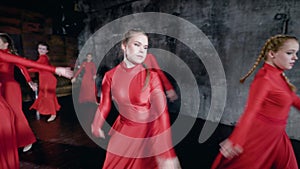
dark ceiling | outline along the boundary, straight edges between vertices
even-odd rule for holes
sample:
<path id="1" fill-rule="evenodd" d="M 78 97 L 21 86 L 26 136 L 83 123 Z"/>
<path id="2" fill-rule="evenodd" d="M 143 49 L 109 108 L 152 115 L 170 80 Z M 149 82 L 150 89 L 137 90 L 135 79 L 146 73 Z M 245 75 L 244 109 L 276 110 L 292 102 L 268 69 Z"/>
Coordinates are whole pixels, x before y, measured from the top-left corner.
<path id="1" fill-rule="evenodd" d="M 45 16 L 53 19 L 54 27 L 55 31 L 54 29 L 55 34 L 63 34 L 78 35 L 78 34 L 82 29 L 84 27 L 83 20 L 86 16 L 83 12 L 79 12 L 75 10 L 75 4 L 76 0 L 1 0 L 0 3 L 1 7 L 15 7 L 15 8 L 28 10 L 33 12 L 37 12 Z M 63 26 L 66 31 L 60 31 Z"/>
<path id="2" fill-rule="evenodd" d="M 70 0 L 1 0 L 0 5 L 3 6 L 15 7 L 17 8 L 26 9 L 31 11 L 38 12 L 46 16 L 53 17 L 59 12 L 70 12 L 74 10 L 74 2 L 76 1 Z"/>

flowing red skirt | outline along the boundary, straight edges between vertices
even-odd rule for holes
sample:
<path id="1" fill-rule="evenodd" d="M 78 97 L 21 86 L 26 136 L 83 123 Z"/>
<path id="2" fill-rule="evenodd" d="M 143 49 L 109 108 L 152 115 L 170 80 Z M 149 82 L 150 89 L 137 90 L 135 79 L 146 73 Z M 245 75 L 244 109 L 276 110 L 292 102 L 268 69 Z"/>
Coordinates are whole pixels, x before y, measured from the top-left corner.
<path id="1" fill-rule="evenodd" d="M 22 107 L 22 95 L 20 86 L 17 81 L 12 80 L 14 81 L 8 81 L 2 82 L 2 94 L 7 103 L 9 104 L 13 111 L 15 115 L 15 128 L 17 137 L 17 141 L 18 147 L 23 147 L 30 144 L 34 143 L 36 140 L 35 136 L 23 112 Z"/>
<path id="2" fill-rule="evenodd" d="M 252 125 L 253 127 L 249 133 L 247 140 L 243 148 L 244 150 L 242 154 L 238 156 L 231 159 L 227 159 L 219 153 L 214 162 L 211 169 L 271 169 L 298 169 L 297 161 L 292 147 L 291 142 L 285 130 L 286 124 L 285 120 L 277 120 L 267 117 L 260 115 L 255 120 Z"/>

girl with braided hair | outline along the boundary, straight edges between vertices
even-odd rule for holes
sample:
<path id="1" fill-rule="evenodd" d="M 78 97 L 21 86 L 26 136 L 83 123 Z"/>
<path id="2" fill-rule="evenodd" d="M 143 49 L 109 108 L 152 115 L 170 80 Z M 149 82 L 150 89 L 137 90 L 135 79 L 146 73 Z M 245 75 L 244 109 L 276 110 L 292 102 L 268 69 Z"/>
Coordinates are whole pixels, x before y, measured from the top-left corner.
<path id="1" fill-rule="evenodd" d="M 134 29 L 127 32 L 122 40 L 121 47 L 124 53 L 124 60 L 114 68 L 105 73 L 102 83 L 100 104 L 96 112 L 91 128 L 93 135 L 101 138 L 105 138 L 104 132 L 102 128 L 111 108 L 111 101 L 114 101 L 119 112 L 119 115 L 115 121 L 109 133 L 110 137 L 103 169 L 122 169 L 126 168 L 135 169 L 155 169 L 164 168 L 177 169 L 181 168 L 172 143 L 170 121 L 163 86 L 157 72 L 153 70 L 144 62 L 147 56 L 148 42 L 148 37 L 143 31 Z"/>
<path id="2" fill-rule="evenodd" d="M 295 92 L 295 86 L 291 84 L 283 72 L 291 69 L 298 58 L 297 53 L 299 49 L 299 43 L 296 37 L 285 35 L 277 35 L 268 39 L 262 49 L 253 67 L 245 76 L 240 79 L 241 84 L 248 78 L 258 65 L 263 58 L 265 61 L 262 68 L 258 71 L 250 87 L 247 103 L 244 111 L 231 135 L 224 141 L 220 145 L 220 152 L 217 156 L 212 166 L 212 169 L 271 169 L 298 169 L 296 158 L 289 138 L 285 129 L 291 105 L 300 110 L 300 99 Z"/>

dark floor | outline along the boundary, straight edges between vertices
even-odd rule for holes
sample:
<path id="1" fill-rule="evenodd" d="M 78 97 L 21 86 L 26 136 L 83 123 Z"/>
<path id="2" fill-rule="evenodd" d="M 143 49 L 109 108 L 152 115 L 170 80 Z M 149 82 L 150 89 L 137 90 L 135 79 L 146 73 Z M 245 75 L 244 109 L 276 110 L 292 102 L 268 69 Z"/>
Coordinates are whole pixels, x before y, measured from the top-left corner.
<path id="1" fill-rule="evenodd" d="M 88 118 L 82 121 L 78 119 L 74 109 L 73 101 L 71 96 L 59 97 L 59 102 L 62 107 L 56 120 L 50 123 L 46 123 L 48 116 L 41 116 L 40 120 L 37 120 L 35 116 L 35 111 L 28 111 L 28 106 L 30 106 L 31 102 L 24 102 L 24 111 L 33 130 L 37 138 L 37 142 L 33 146 L 31 150 L 25 153 L 19 150 L 21 169 L 101 169 L 105 156 L 105 151 L 96 144 L 89 136 L 91 134 L 85 134 L 90 130 L 86 127 L 90 125 L 91 118 Z M 200 119 L 197 119 L 192 128 L 185 138 L 177 144 L 175 148 L 183 169 L 208 169 L 212 162 L 218 151 L 218 143 L 229 135 L 232 130 L 232 127 L 223 125 L 219 125 L 214 134 L 205 143 L 201 144 L 198 141 L 199 135 L 203 125 L 204 121 Z M 300 142 L 293 140 L 292 141 L 298 161 L 300 163 Z M 171 113 L 171 120 L 173 121 L 180 116 Z M 186 121 L 190 120 L 193 121 L 190 117 L 180 117 L 181 118 L 186 118 Z M 88 115 L 88 109 L 81 113 Z M 84 108 L 89 108 L 94 106 L 88 106 Z M 114 119 L 113 115 L 110 119 Z M 89 110 L 90 111 L 94 113 L 93 110 Z"/>

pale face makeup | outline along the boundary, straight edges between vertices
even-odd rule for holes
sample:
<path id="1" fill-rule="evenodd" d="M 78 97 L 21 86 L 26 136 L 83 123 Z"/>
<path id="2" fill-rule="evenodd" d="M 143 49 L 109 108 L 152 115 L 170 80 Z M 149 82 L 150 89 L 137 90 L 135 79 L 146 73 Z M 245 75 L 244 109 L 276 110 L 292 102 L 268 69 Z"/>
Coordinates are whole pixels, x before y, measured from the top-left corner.
<path id="1" fill-rule="evenodd" d="M 146 57 L 148 48 L 148 37 L 145 35 L 141 33 L 137 33 L 130 38 L 126 44 L 122 44 L 122 48 L 124 52 L 125 57 L 124 58 L 124 62 L 125 62 L 127 67 L 130 68 L 135 66 L 135 65 L 143 63 Z"/>
<path id="2" fill-rule="evenodd" d="M 38 45 L 38 51 L 39 55 L 46 55 L 48 52 L 47 46 L 42 45 Z"/>

